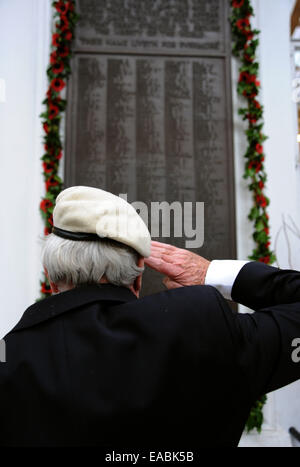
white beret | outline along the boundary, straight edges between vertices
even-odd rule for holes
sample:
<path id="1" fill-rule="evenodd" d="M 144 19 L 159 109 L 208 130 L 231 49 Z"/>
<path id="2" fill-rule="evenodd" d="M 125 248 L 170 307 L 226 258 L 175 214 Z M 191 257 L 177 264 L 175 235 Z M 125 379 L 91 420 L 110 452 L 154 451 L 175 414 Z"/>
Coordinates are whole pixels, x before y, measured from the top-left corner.
<path id="1" fill-rule="evenodd" d="M 90 187 L 80 186 L 75 186 L 66 189 L 61 192 L 56 199 L 56 203 L 53 214 L 53 233 L 62 237 L 77 240 L 98 240 L 101 238 L 108 238 L 129 246 L 135 250 L 142 256 L 147 257 L 150 255 L 151 243 L 151 238 L 147 227 L 142 219 L 133 207 L 125 200 L 104 190 Z"/>

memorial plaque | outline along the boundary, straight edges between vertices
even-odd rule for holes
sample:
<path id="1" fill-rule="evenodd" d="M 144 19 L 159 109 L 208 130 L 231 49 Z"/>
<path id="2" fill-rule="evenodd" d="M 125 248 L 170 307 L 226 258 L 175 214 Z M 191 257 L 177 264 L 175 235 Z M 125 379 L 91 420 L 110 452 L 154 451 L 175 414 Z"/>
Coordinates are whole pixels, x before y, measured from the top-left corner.
<path id="1" fill-rule="evenodd" d="M 212 54 L 225 53 L 226 7 L 226 0 L 78 0 L 77 2 L 80 19 L 76 34 L 76 49 L 102 52 L 143 53 L 187 55 L 198 55 L 204 52 Z"/>
<path id="2" fill-rule="evenodd" d="M 78 2 L 81 18 L 78 26 L 71 80 L 68 87 L 65 178 L 66 186 L 83 185 L 99 187 L 117 194 L 126 194 L 129 202 L 145 202 L 148 207 L 148 225 L 154 237 L 186 248 L 185 222 L 189 217 L 190 227 L 195 228 L 196 203 L 204 202 L 204 244 L 193 250 L 209 258 L 235 258 L 235 240 L 230 79 L 230 51 L 227 47 L 228 37 L 226 0 L 199 1 L 104 1 L 82 0 Z M 172 210 L 170 235 L 154 217 L 151 202 L 161 203 L 165 201 L 183 210 L 181 220 L 174 224 Z M 148 294 L 162 289 L 161 279 L 157 274 L 147 271 L 143 293 Z M 185 52 L 180 44 L 188 40 L 199 45 Z M 159 45 L 156 51 L 146 45 L 148 40 L 157 41 Z M 167 42 L 175 44 L 170 53 L 162 44 Z M 131 44 L 139 40 L 138 48 Z M 189 210 L 185 210 L 184 203 L 189 204 Z"/>

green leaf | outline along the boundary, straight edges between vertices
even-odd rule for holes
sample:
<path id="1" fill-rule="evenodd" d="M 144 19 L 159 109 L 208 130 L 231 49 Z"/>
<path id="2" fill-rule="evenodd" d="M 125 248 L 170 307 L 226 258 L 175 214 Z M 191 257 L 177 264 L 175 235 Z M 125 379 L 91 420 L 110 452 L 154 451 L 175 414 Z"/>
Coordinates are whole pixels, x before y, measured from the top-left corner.
<path id="1" fill-rule="evenodd" d="M 258 232 L 263 231 L 263 230 L 265 227 L 265 225 L 263 221 L 261 220 L 259 220 L 255 225 L 256 229 Z"/>
<path id="2" fill-rule="evenodd" d="M 256 206 L 254 206 L 251 210 L 248 216 L 249 219 L 252 220 L 256 219 L 259 215 L 259 208 Z"/>

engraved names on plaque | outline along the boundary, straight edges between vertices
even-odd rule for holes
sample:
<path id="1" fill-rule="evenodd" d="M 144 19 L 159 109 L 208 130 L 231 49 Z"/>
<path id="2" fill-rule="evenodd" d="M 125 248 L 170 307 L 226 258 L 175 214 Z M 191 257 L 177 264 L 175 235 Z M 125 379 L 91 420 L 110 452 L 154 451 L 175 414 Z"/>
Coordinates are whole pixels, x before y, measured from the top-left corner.
<path id="1" fill-rule="evenodd" d="M 104 56 L 79 56 L 77 66 L 79 73 L 76 94 L 80 95 L 74 115 L 79 116 L 74 121 L 76 138 L 75 163 L 79 168 L 76 177 L 76 183 L 102 187 L 115 193 L 128 193 L 128 201 L 167 201 L 192 202 L 201 201 L 205 202 L 205 233 L 206 241 L 202 251 L 209 255 L 225 256 L 226 243 L 224 239 L 228 236 L 227 221 L 230 216 L 230 203 L 227 195 L 231 182 L 227 176 L 225 92 L 223 82 L 223 63 L 222 59 Z M 184 246 L 181 239 L 175 239 L 175 243 Z"/>

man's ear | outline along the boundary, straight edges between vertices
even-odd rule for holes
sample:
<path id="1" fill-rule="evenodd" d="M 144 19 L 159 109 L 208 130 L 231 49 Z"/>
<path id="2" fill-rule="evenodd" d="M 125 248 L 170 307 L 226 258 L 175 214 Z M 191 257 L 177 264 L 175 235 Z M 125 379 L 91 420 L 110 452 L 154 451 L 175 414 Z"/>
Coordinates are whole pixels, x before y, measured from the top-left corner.
<path id="1" fill-rule="evenodd" d="M 49 281 L 52 292 L 53 293 L 59 293 L 59 290 L 57 286 L 54 282 L 50 281 L 48 272 L 46 268 L 44 266 L 44 270 L 45 274 Z"/>
<path id="2" fill-rule="evenodd" d="M 142 284 L 142 277 L 143 271 L 135 280 L 133 286 L 134 292 L 138 298 L 141 288 Z M 144 267 L 144 263 L 145 263 L 144 257 L 142 257 L 140 256 L 138 260 L 137 265 L 139 267 Z"/>

